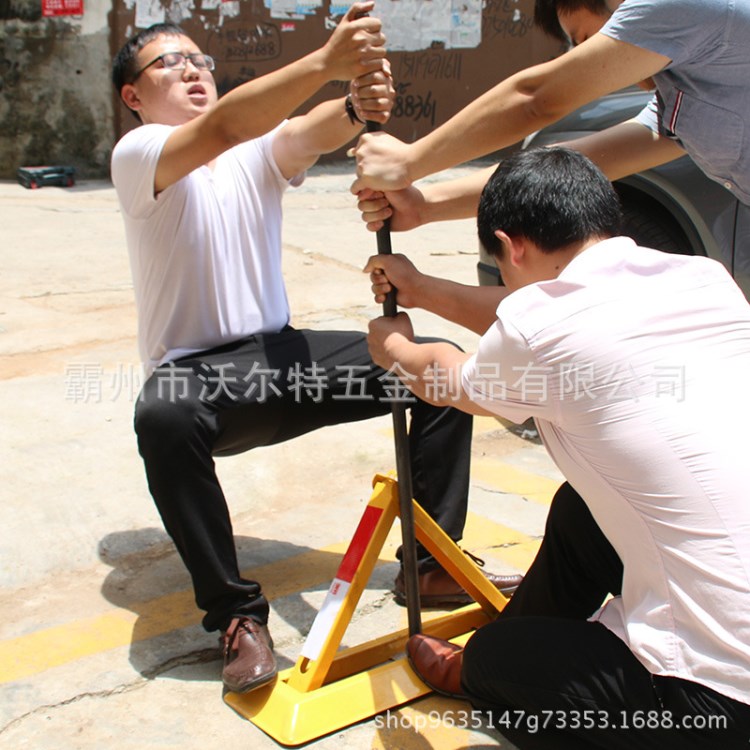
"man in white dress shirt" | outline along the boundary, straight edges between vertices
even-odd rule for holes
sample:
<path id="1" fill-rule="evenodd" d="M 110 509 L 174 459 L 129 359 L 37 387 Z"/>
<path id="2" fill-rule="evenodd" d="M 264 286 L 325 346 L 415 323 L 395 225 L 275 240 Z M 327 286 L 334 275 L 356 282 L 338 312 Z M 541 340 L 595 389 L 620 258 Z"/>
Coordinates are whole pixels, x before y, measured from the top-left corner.
<path id="1" fill-rule="evenodd" d="M 387 369 L 397 363 L 417 395 L 476 414 L 497 415 L 519 422 L 533 416 L 546 447 L 568 481 L 553 500 L 541 549 L 517 592 L 496 621 L 478 630 L 463 650 L 446 641 L 419 635 L 409 640 L 409 655 L 418 673 L 438 691 L 466 698 L 490 714 L 493 724 L 521 748 L 746 748 L 750 739 L 750 470 L 745 432 L 750 421 L 750 306 L 723 266 L 707 258 L 662 254 L 618 235 L 619 207 L 610 182 L 584 155 L 562 147 L 521 152 L 500 165 L 482 194 L 478 215 L 479 239 L 495 259 L 508 288 L 470 287 L 423 275 L 403 256 L 375 257 L 368 263 L 377 300 L 395 286 L 401 307 L 421 307 L 458 322 L 482 335 L 476 354 L 463 353 L 448 344 L 416 344 L 407 314 L 372 321 L 369 342 L 374 361 Z"/>

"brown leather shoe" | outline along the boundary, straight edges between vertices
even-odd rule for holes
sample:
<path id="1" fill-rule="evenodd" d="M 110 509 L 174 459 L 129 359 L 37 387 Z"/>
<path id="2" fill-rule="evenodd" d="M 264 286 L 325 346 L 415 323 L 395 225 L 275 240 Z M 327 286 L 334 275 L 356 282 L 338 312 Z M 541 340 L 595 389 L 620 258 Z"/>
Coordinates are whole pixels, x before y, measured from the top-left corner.
<path id="1" fill-rule="evenodd" d="M 419 574 L 419 591 L 421 607 L 454 607 L 472 603 L 474 599 L 441 567 Z M 496 575 L 482 570 L 484 577 L 505 596 L 510 597 L 519 586 L 523 578 L 521 574 L 505 575 Z M 400 571 L 396 578 L 393 591 L 396 603 L 405 607 L 406 602 L 405 587 L 403 571 Z M 484 566 L 484 561 L 469 555 L 480 567 Z"/>
<path id="2" fill-rule="evenodd" d="M 231 622 L 228 628 L 220 637 L 224 662 L 222 677 L 224 685 L 228 690 L 237 693 L 245 693 L 263 686 L 272 681 L 277 673 L 276 661 L 273 652 L 273 643 L 267 627 L 248 617 L 235 617 Z"/>
<path id="3" fill-rule="evenodd" d="M 464 649 L 446 640 L 421 634 L 413 635 L 408 641 L 406 649 L 408 660 L 416 674 L 426 685 L 439 694 L 449 697 L 466 699 L 461 687 L 461 673 L 463 654 Z"/>

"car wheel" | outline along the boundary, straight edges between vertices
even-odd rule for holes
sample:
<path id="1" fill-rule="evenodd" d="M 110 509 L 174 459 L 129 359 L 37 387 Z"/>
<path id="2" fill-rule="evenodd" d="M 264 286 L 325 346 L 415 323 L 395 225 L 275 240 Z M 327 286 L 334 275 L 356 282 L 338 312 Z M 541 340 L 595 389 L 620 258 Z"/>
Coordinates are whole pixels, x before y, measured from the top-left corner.
<path id="1" fill-rule="evenodd" d="M 624 186 L 617 186 L 621 198 L 623 218 L 622 234 L 633 238 L 638 245 L 676 254 L 694 255 L 694 250 L 684 233 L 670 213 L 656 200 Z"/>

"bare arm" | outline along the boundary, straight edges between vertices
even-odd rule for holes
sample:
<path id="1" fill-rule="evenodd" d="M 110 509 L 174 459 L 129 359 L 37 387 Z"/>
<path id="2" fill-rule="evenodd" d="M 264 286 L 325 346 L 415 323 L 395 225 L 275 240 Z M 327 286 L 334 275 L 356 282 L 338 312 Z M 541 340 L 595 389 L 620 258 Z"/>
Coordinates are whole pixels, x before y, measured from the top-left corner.
<path id="1" fill-rule="evenodd" d="M 373 2 L 355 3 L 323 47 L 278 70 L 243 84 L 222 97 L 212 109 L 175 129 L 166 142 L 158 164 L 155 179 L 155 191 L 159 192 L 236 144 L 262 135 L 271 130 L 329 81 L 350 79 L 381 68 L 385 52 L 380 21 L 374 17 L 356 17 L 373 9 Z"/>
<path id="2" fill-rule="evenodd" d="M 420 273 L 404 255 L 373 255 L 363 270 L 370 274 L 375 301 L 381 304 L 394 286 L 397 290 L 397 305 L 406 308 L 421 308 L 481 335 L 496 321 L 496 309 L 500 302 L 509 292 L 505 287 L 481 286 L 470 286 Z"/>
<path id="3" fill-rule="evenodd" d="M 441 406 L 450 406 L 475 415 L 494 416 L 473 402 L 464 391 L 461 384 L 461 370 L 464 364 L 471 356 L 448 343 L 442 342 L 420 344 L 415 342 L 411 323 L 406 313 L 400 313 L 395 317 L 378 317 L 369 323 L 368 346 L 374 362 L 387 370 L 393 369 L 410 391 L 422 400 Z"/>
<path id="4" fill-rule="evenodd" d="M 343 97 L 322 103 L 303 116 L 293 118 L 282 128 L 274 139 L 273 148 L 274 157 L 283 175 L 289 179 L 313 165 L 322 154 L 329 153 L 349 142 L 363 127 L 362 122 L 352 122 L 346 112 Z M 386 65 L 386 71 L 378 71 L 359 78 L 351 84 L 357 93 L 357 115 L 362 120 L 366 119 L 383 122 L 389 118 L 395 96 L 395 91 Z"/>
<path id="5" fill-rule="evenodd" d="M 665 56 L 613 39 L 599 33 L 556 59 L 519 72 L 505 80 L 468 105 L 440 127 L 412 144 L 406 144 L 381 133 L 362 135 L 356 152 L 358 178 L 353 187 L 355 193 L 366 187 L 378 190 L 402 188 L 425 176 L 514 144 L 531 133 L 548 125 L 589 101 L 645 79 L 663 69 L 670 61 Z"/>
<path id="6" fill-rule="evenodd" d="M 658 135 L 636 120 L 630 120 L 594 134 L 561 144 L 576 149 L 587 156 L 598 165 L 610 180 L 615 180 L 628 175 L 661 165 L 685 155 L 685 151 L 674 141 Z"/>
<path id="7" fill-rule="evenodd" d="M 405 231 L 432 222 L 471 218 L 477 215 L 478 204 L 481 191 L 496 167 L 492 166 L 469 176 L 441 182 L 414 185 L 398 191 L 388 191 L 384 192 L 365 189 L 358 194 L 358 207 L 369 231 L 376 231 L 382 227 L 385 220 L 391 218 L 390 228 L 394 231 Z"/>
<path id="8" fill-rule="evenodd" d="M 476 217 L 480 196 L 484 187 L 498 166 L 494 165 L 488 168 L 480 170 L 471 175 L 442 183 L 433 183 L 425 186 L 425 192 L 428 198 L 423 214 L 425 218 L 424 223 L 439 221 Z"/>
<path id="9" fill-rule="evenodd" d="M 482 189 L 496 168 L 492 166 L 467 177 L 424 185 L 419 184 L 397 191 L 376 192 L 366 189 L 361 192 L 358 207 L 369 230 L 378 231 L 385 219 L 390 218 L 393 231 L 406 230 L 432 222 L 476 216 L 479 199 Z M 616 179 L 664 164 L 685 155 L 685 151 L 673 140 L 660 136 L 636 120 L 631 120 L 593 134 L 559 144 L 579 151 L 593 160 L 611 181 Z"/>

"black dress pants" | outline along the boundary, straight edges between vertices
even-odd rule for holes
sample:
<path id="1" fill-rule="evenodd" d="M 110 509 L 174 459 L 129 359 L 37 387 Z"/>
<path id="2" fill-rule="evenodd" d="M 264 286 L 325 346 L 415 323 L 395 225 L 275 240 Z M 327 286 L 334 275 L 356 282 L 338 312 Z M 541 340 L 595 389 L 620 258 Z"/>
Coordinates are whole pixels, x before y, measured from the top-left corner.
<path id="1" fill-rule="evenodd" d="M 635 657 L 625 643 L 600 623 L 586 620 L 599 608 L 607 594 L 619 595 L 622 583 L 622 563 L 577 493 L 567 482 L 559 489 L 550 508 L 545 535 L 538 554 L 521 585 L 497 620 L 479 629 L 466 644 L 462 675 L 462 686 L 475 707 L 486 712 L 496 728 L 522 750 L 587 750 L 591 747 L 618 750 L 718 750 L 750 747 L 750 705 L 735 701 L 698 684 L 681 679 L 652 676 Z"/>
<path id="2" fill-rule="evenodd" d="M 409 439 L 414 497 L 454 541 L 461 539 L 467 513 L 472 425 L 472 417 L 454 409 L 435 407 L 410 396 L 394 376 L 373 365 L 362 332 L 295 330 L 288 328 L 278 333 L 264 334 L 157 367 L 145 384 L 135 412 L 135 428 L 150 490 L 166 528 L 192 577 L 197 605 L 206 612 L 203 623 L 207 630 L 225 629 L 234 615 L 249 615 L 265 624 L 269 609 L 259 583 L 240 577 L 229 511 L 215 471 L 214 456 L 234 454 L 285 441 L 325 426 L 360 420 L 389 413 L 394 399 L 409 399 L 410 420 Z M 437 562 L 420 546 L 417 551 L 421 571 L 431 569 Z"/>

